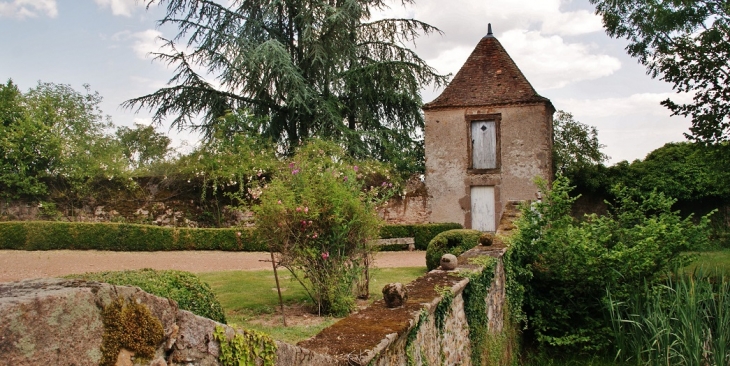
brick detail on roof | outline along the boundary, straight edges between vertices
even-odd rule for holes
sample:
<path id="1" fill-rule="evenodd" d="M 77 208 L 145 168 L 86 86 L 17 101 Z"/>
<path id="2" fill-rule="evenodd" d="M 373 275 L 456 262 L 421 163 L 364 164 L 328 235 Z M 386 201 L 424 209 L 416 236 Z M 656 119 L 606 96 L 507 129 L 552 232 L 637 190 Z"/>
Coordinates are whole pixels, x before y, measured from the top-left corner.
<path id="1" fill-rule="evenodd" d="M 535 103 L 550 103 L 549 99 L 541 96 L 537 93 L 499 42 L 495 37 L 488 36 L 481 39 L 481 40 L 459 71 L 440 96 L 433 101 L 424 105 L 424 110 L 448 107 L 467 107 Z"/>

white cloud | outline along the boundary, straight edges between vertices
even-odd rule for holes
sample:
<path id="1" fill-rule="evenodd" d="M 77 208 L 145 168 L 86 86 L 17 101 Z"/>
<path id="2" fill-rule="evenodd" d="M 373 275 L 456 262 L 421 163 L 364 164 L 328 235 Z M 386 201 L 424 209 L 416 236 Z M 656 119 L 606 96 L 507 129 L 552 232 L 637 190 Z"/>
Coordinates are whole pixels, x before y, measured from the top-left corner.
<path id="1" fill-rule="evenodd" d="M 51 18 L 57 17 L 58 12 L 56 0 L 15 0 L 10 2 L 4 1 L 0 2 L 0 17 L 5 17 L 22 19 L 27 18 L 37 17 L 40 15 L 44 15 Z"/>
<path id="2" fill-rule="evenodd" d="M 148 59 L 152 57 L 151 53 L 160 52 L 163 42 L 160 38 L 163 34 L 161 32 L 153 29 L 149 29 L 144 31 L 131 34 L 135 41 L 132 47 L 139 59 Z"/>
<path id="3" fill-rule="evenodd" d="M 131 79 L 133 85 L 139 90 L 138 94 L 144 94 L 154 92 L 154 91 L 164 87 L 167 85 L 164 80 L 154 79 L 138 76 L 130 76 L 130 81 Z"/>
<path id="4" fill-rule="evenodd" d="M 542 18 L 542 31 L 549 34 L 556 34 L 568 36 L 585 34 L 604 30 L 600 17 L 593 13 L 583 10 L 563 13 L 559 12 Z"/>
<path id="5" fill-rule="evenodd" d="M 668 98 L 678 103 L 687 103 L 692 101 L 692 94 L 682 93 L 637 93 L 626 97 L 594 99 L 558 99 L 554 101 L 556 108 L 565 110 L 577 115 L 591 116 L 595 118 L 614 117 L 619 117 L 631 115 L 658 116 L 668 116 L 670 113 L 668 109 L 659 103 Z"/>
<path id="6" fill-rule="evenodd" d="M 586 8 L 567 11 L 560 8 L 567 0 L 519 0 L 499 2 L 495 0 L 455 0 L 446 5 L 441 0 L 420 0 L 417 4 L 404 7 L 398 1 L 388 10 L 377 13 L 375 17 L 412 17 L 437 27 L 444 31 L 444 36 L 433 35 L 419 39 L 416 51 L 441 73 L 456 73 L 479 41 L 487 32 L 487 23 L 491 23 L 494 33 L 536 89 L 541 90 L 563 87 L 575 82 L 596 79 L 610 75 L 620 69 L 622 63 L 616 58 L 605 54 L 598 47 L 581 43 L 566 38 L 602 31 L 601 19 Z"/>
<path id="7" fill-rule="evenodd" d="M 138 0 L 94 0 L 99 6 L 104 8 L 109 7 L 114 15 L 131 16 L 133 11 L 137 8 L 141 8 L 145 6 L 145 2 Z"/>
<path id="8" fill-rule="evenodd" d="M 617 58 L 607 55 L 593 53 L 595 48 L 581 43 L 566 43 L 559 35 L 545 36 L 536 31 L 528 31 L 515 30 L 506 32 L 500 37 L 500 41 L 523 72 L 537 90 L 560 88 L 572 83 L 585 80 L 592 80 L 610 75 L 621 68 L 621 63 Z"/>
<path id="9" fill-rule="evenodd" d="M 132 44 L 131 47 L 138 58 L 144 60 L 148 60 L 154 57 L 151 53 L 157 53 L 167 50 L 164 48 L 165 42 L 159 38 L 163 35 L 160 31 L 152 29 L 148 29 L 143 31 L 134 33 L 127 31 L 117 32 L 111 36 L 111 40 L 118 42 L 124 42 L 132 40 Z"/>
<path id="10" fill-rule="evenodd" d="M 691 125 L 691 119 L 678 116 L 670 117 L 671 112 L 659 103 L 663 100 L 669 98 L 678 103 L 690 102 L 693 95 L 670 93 L 637 93 L 624 97 L 588 99 L 557 99 L 553 100 L 555 107 L 572 113 L 578 121 L 598 128 L 600 142 L 606 145 L 604 151 L 610 158 L 609 164 L 613 164 L 623 160 L 633 160 L 637 158 L 643 158 L 646 154 L 670 141 L 683 141 L 686 133 Z"/>

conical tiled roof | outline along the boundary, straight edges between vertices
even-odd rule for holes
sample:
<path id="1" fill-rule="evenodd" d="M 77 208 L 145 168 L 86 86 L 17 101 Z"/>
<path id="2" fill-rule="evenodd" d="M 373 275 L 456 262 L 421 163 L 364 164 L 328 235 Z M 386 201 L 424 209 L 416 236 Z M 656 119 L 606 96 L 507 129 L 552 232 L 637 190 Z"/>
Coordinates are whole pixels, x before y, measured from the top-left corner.
<path id="1" fill-rule="evenodd" d="M 482 39 L 459 71 L 440 96 L 433 101 L 424 105 L 423 110 L 448 107 L 469 107 L 527 103 L 543 102 L 551 103 L 548 99 L 538 95 L 534 89 L 496 38 L 490 33 Z"/>

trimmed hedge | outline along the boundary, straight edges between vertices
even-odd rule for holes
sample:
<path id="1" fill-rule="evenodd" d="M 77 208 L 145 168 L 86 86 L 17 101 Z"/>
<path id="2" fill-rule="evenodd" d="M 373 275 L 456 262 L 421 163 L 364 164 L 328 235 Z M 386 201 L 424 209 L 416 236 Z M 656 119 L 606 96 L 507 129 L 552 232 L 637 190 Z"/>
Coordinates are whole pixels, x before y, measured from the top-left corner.
<path id="1" fill-rule="evenodd" d="M 215 296 L 210 286 L 195 275 L 189 272 L 170 270 L 163 270 L 144 269 L 135 270 L 89 273 L 81 275 L 72 275 L 66 277 L 109 283 L 114 285 L 135 286 L 154 295 L 171 299 L 176 301 L 180 309 L 187 310 L 193 313 L 225 324 L 226 320 L 222 306 Z"/>
<path id="2" fill-rule="evenodd" d="M 464 252 L 478 245 L 483 232 L 477 230 L 463 229 L 456 229 L 443 232 L 437 235 L 428 245 L 426 252 L 426 264 L 429 271 L 440 267 L 440 260 L 443 255 L 449 253 L 458 256 Z"/>
<path id="3" fill-rule="evenodd" d="M 161 251 L 186 250 L 259 251 L 269 251 L 266 243 L 259 239 L 254 229 L 220 228 L 176 228 L 135 224 L 40 221 L 10 221 L 0 223 L 0 249 L 35 250 L 98 250 L 121 251 Z M 390 225 L 382 226 L 380 233 L 381 238 L 415 237 L 415 249 L 426 250 L 430 241 L 441 232 L 463 227 L 453 223 L 438 224 Z M 403 250 L 402 246 L 394 246 L 394 250 Z M 387 250 L 392 248 L 381 248 Z"/>
<path id="4" fill-rule="evenodd" d="M 207 229 L 189 228 L 177 228 L 132 224 L 106 223 L 58 222 L 35 221 L 31 222 L 14 221 L 12 222 L 0 222 L 0 249 L 37 250 L 57 250 L 62 249 L 85 250 L 134 251 L 208 250 L 237 251 L 268 251 L 265 243 L 257 238 L 254 229 L 221 228 Z"/>
<path id="5" fill-rule="evenodd" d="M 380 237 L 383 239 L 409 237 L 414 237 L 415 243 L 415 248 L 418 250 L 426 250 L 431 240 L 439 234 L 446 231 L 456 229 L 463 229 L 462 225 L 455 223 L 430 223 L 428 224 L 415 224 L 393 225 L 386 225 L 381 228 L 380 233 Z M 402 250 L 402 246 L 399 246 L 395 249 Z"/>

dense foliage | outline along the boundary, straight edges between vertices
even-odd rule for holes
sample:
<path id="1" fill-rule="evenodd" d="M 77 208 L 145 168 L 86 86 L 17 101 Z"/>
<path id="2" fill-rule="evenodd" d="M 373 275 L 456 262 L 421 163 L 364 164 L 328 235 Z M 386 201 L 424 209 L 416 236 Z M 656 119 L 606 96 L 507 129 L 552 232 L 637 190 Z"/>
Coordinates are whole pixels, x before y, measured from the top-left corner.
<path id="1" fill-rule="evenodd" d="M 33 250 L 93 250 L 138 251 L 197 250 L 251 251 L 266 251 L 269 246 L 251 229 L 223 228 L 177 228 L 132 224 L 34 221 L 10 221 L 0 223 L 0 249 Z M 425 224 L 421 225 L 383 225 L 380 232 L 381 238 L 393 238 L 392 233 L 414 233 L 424 240 L 429 240 L 439 232 L 461 226 L 457 224 Z"/>
<path id="2" fill-rule="evenodd" d="M 544 182 L 539 182 L 540 189 L 546 193 L 543 201 L 524 206 L 517 222 L 518 231 L 510 238 L 511 248 L 504 257 L 509 284 L 507 288 L 513 314 L 525 323 L 526 328 L 539 344 L 587 350 L 601 349 L 607 346 L 610 326 L 604 319 L 603 306 L 608 288 L 615 299 L 623 299 L 645 283 L 653 283 L 673 268 L 687 263 L 689 259 L 683 252 L 707 246 L 707 233 L 708 217 L 703 217 L 696 226 L 689 217 L 684 219 L 671 209 L 674 200 L 654 192 L 644 197 L 619 186 L 615 191 L 617 201 L 605 216 L 590 215 L 579 221 L 570 216 L 571 206 L 576 199 L 569 196 L 570 189 L 567 179 L 558 176 L 549 190 Z"/>
<path id="3" fill-rule="evenodd" d="M 606 161 L 609 158 L 599 150 L 605 146 L 599 143 L 597 133 L 596 127 L 586 125 L 573 119 L 573 115 L 567 112 L 560 110 L 555 113 L 553 119 L 553 172 L 565 175 Z"/>
<path id="4" fill-rule="evenodd" d="M 290 272 L 302 285 L 321 312 L 338 315 L 348 314 L 354 307 L 353 283 L 367 270 L 371 248 L 366 244 L 377 237 L 380 221 L 375 210 L 378 201 L 387 198 L 388 181 L 384 181 L 379 185 L 367 185 L 367 176 L 377 172 L 369 164 L 350 161 L 343 150 L 334 144 L 314 140 L 300 148 L 298 152 L 275 172 L 272 180 L 264 190 L 260 198 L 261 204 L 255 207 L 256 228 L 273 252 L 279 253 L 278 262 Z M 362 293 L 368 294 L 367 287 Z"/>
<path id="5" fill-rule="evenodd" d="M 149 293 L 176 301 L 180 309 L 187 310 L 193 313 L 222 323 L 226 321 L 222 306 L 216 298 L 209 285 L 201 280 L 192 273 L 172 270 L 163 270 L 144 269 L 124 271 L 88 273 L 81 275 L 73 275 L 69 277 L 118 285 L 131 286 L 136 286 Z"/>
<path id="6" fill-rule="evenodd" d="M 139 124 L 135 124 L 134 128 L 123 126 L 119 127 L 115 133 L 116 137 L 121 145 L 122 152 L 127 159 L 130 166 L 134 169 L 138 169 L 147 167 L 161 158 L 166 156 L 170 153 L 171 149 L 170 145 L 171 141 L 169 137 L 156 131 L 152 126 L 147 126 Z"/>
<path id="7" fill-rule="evenodd" d="M 730 278 L 721 272 L 707 273 L 701 271 L 690 274 L 677 273 L 658 286 L 646 285 L 630 294 L 629 298 L 624 301 L 613 300 L 609 294 L 609 305 L 616 358 L 635 364 L 647 365 L 726 366 L 730 358 Z"/>
<path id="8" fill-rule="evenodd" d="M 0 124 L 0 196 L 5 198 L 38 197 L 48 193 L 47 178 L 61 178 L 71 198 L 85 194 L 87 188 L 97 180 L 120 178 L 127 170 L 126 162 L 119 153 L 119 146 L 114 139 L 106 134 L 106 130 L 111 127 L 110 121 L 102 115 L 98 106 L 102 99 L 98 93 L 92 93 L 87 85 L 84 92 L 79 92 L 64 84 L 41 83 L 23 94 L 11 80 L 0 86 L 0 100 L 2 124 Z"/>
<path id="9" fill-rule="evenodd" d="M 434 237 L 428 245 L 426 252 L 426 264 L 429 271 L 439 267 L 441 258 L 445 254 L 451 254 L 458 256 L 479 244 L 479 240 L 483 233 L 477 230 L 463 229 L 455 229 L 442 232 Z"/>
<path id="10" fill-rule="evenodd" d="M 232 1 L 225 5 L 210 1 L 150 0 L 166 7 L 166 16 L 158 23 L 178 27 L 178 34 L 168 42 L 170 52 L 157 54 L 158 60 L 177 68 L 169 86 L 126 102 L 126 106 L 133 108 L 149 108 L 155 111 L 154 120 L 161 121 L 168 116 L 174 118 L 173 127 L 201 130 L 210 136 L 222 116 L 232 112 L 236 121 L 231 130 L 272 139 L 283 152 L 291 153 L 307 138 L 316 137 L 339 141 L 355 158 L 372 158 L 395 163 L 401 171 L 420 172 L 423 164 L 423 146 L 417 134 L 423 127 L 420 90 L 424 84 L 444 85 L 446 77 L 439 74 L 407 46 L 423 33 L 440 32 L 435 27 L 413 19 L 371 19 L 371 13 L 388 7 L 382 0 L 367 1 L 355 0 L 332 1 L 310 0 L 257 1 Z M 195 119 L 201 113 L 204 117 L 199 123 Z"/>
<path id="11" fill-rule="evenodd" d="M 178 228 L 131 224 L 38 221 L 34 222 L 22 221 L 12 221 L 8 222 L 0 222 L 0 249 L 33 250 L 93 250 L 132 251 L 208 250 L 241 251 L 267 251 L 267 245 L 258 238 L 253 230 L 247 229 L 223 228 L 202 229 L 192 228 Z"/>
<path id="12" fill-rule="evenodd" d="M 659 0 L 653 1 L 631 0 L 590 0 L 596 7 L 596 12 L 602 16 L 604 25 L 609 36 L 628 39 L 627 52 L 646 66 L 649 74 L 672 84 L 677 92 L 689 92 L 694 94 L 692 103 L 678 104 L 669 99 L 661 102 L 675 114 L 692 117 L 691 133 L 687 135 L 691 139 L 708 142 L 727 141 L 730 137 L 730 65 L 727 61 L 730 57 L 730 8 L 726 1 L 710 0 Z"/>

